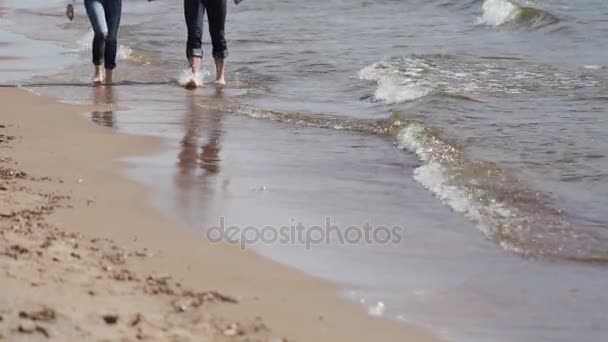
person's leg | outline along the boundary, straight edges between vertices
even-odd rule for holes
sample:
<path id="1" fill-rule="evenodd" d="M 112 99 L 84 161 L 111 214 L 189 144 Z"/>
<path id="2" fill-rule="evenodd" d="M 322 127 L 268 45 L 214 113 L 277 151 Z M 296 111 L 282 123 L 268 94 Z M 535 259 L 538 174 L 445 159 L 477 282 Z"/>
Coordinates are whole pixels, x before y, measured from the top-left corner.
<path id="1" fill-rule="evenodd" d="M 105 16 L 108 28 L 108 33 L 106 41 L 104 60 L 106 75 L 105 83 L 109 84 L 112 83 L 112 73 L 116 65 L 116 58 L 118 45 L 117 40 L 121 18 L 122 6 L 122 0 L 105 0 Z"/>
<path id="2" fill-rule="evenodd" d="M 213 55 L 216 67 L 216 84 L 225 85 L 225 59 L 228 55 L 227 43 L 225 37 L 225 23 L 227 11 L 227 0 L 204 0 L 208 18 L 210 35 L 211 37 L 213 49 Z"/>
<path id="3" fill-rule="evenodd" d="M 108 34 L 108 29 L 105 17 L 105 12 L 102 3 L 98 0 L 84 0 L 85 8 L 93 29 L 94 31 L 94 37 L 92 45 L 92 61 L 95 66 L 95 70 L 94 83 L 100 83 L 104 81 L 101 64 L 105 52 L 106 38 Z"/>
<path id="4" fill-rule="evenodd" d="M 201 0 L 184 0 L 184 10 L 188 36 L 186 54 L 191 68 L 194 75 L 199 73 L 203 55 L 202 46 L 202 40 L 203 20 L 205 8 L 204 7 Z"/>

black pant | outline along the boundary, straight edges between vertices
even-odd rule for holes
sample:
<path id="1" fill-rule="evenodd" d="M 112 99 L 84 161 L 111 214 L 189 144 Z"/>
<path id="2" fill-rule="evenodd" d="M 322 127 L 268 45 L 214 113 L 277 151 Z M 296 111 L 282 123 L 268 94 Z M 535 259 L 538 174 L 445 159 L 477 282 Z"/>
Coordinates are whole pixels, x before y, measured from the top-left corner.
<path id="1" fill-rule="evenodd" d="M 188 58 L 193 57 L 203 57 L 202 44 L 203 20 L 206 9 L 209 24 L 209 28 L 213 49 L 213 57 L 217 59 L 225 59 L 228 55 L 227 46 L 224 29 L 227 10 L 227 0 L 184 0 L 184 10 L 188 34 L 186 54 Z"/>
<path id="2" fill-rule="evenodd" d="M 117 42 L 117 37 L 121 18 L 122 4 L 122 0 L 85 0 L 84 2 L 87 14 L 89 18 L 95 34 L 92 46 L 93 62 L 96 66 L 101 65 L 103 60 L 106 69 L 113 70 L 116 66 Z"/>

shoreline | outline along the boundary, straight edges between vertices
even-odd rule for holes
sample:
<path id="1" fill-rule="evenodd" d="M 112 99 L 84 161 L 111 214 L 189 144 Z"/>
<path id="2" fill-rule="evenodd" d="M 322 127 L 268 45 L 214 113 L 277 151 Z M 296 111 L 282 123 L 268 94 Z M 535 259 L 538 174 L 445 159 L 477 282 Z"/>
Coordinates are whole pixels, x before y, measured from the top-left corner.
<path id="1" fill-rule="evenodd" d="M 205 308 L 205 313 L 215 317 L 227 317 L 230 322 L 254 322 L 259 316 L 269 328 L 273 337 L 300 340 L 332 341 L 337 339 L 357 341 L 382 340 L 431 341 L 436 339 L 425 332 L 391 321 L 368 316 L 362 308 L 338 297 L 338 287 L 277 263 L 251 252 L 242 252 L 233 246 L 209 243 L 198 234 L 179 227 L 151 207 L 148 198 L 150 190 L 121 176 L 119 172 L 127 169 L 126 163 L 115 161 L 120 158 L 151 153 L 162 149 L 162 142 L 155 138 L 114 133 L 83 118 L 81 113 L 93 107 L 58 104 L 50 99 L 33 95 L 17 89 L 0 89 L 0 100 L 4 105 L 3 134 L 17 137 L 6 150 L 19 169 L 37 179 L 49 179 L 50 181 L 37 182 L 16 180 L 37 192 L 71 197 L 59 201 L 63 207 L 56 206 L 51 213 L 44 215 L 43 222 L 64 232 L 96 238 L 109 239 L 117 246 L 128 251 L 147 251 L 144 257 L 129 258 L 126 263 L 135 275 L 167 274 L 183 287 L 207 291 L 216 290 L 238 299 L 238 305 L 217 305 Z M 124 302 L 124 309 L 139 304 Z M 155 300 L 145 298 L 144 303 Z M 242 323 L 243 327 L 254 323 Z"/>

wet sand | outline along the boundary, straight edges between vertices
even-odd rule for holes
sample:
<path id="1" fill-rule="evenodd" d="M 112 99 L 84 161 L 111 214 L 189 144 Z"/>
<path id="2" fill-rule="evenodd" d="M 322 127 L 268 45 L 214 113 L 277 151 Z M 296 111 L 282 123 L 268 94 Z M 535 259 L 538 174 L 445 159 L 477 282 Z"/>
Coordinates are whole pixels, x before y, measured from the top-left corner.
<path id="1" fill-rule="evenodd" d="M 370 317 L 357 306 L 338 299 L 336 287 L 248 252 L 241 252 L 232 246 L 212 244 L 163 217 L 148 205 L 148 190 L 119 176 L 118 172 L 127 168 L 117 158 L 153 152 L 162 148 L 159 140 L 113 133 L 82 118 L 79 113 L 93 108 L 59 105 L 48 99 L 31 95 L 15 89 L 5 89 L 0 92 L 0 101 L 3 105 L 0 138 L 2 176 L 0 192 L 1 209 L 0 267 L 6 276 L 0 287 L 2 293 L 0 317 L 0 335 L 13 340 L 38 338 L 59 340 L 108 339 L 191 340 L 205 338 L 212 340 L 272 340 L 357 341 L 384 340 L 427 341 L 434 339 L 428 334 L 387 321 Z"/>

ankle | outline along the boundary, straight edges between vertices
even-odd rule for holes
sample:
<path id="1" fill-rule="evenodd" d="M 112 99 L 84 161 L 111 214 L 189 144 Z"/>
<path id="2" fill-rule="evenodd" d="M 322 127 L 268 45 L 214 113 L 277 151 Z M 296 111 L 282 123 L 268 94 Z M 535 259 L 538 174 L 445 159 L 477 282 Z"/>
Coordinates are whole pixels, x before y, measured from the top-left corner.
<path id="1" fill-rule="evenodd" d="M 215 59 L 216 71 L 216 80 L 222 80 L 224 79 L 225 71 L 225 61 L 222 59 Z"/>
<path id="2" fill-rule="evenodd" d="M 219 73 L 223 73 L 223 72 L 225 68 L 225 63 L 224 59 L 215 59 L 216 72 Z"/>
<path id="3" fill-rule="evenodd" d="M 200 71 L 200 67 L 202 63 L 202 58 L 198 57 L 192 57 L 190 58 L 189 59 L 189 64 L 192 74 L 195 75 L 199 73 Z"/>
<path id="4" fill-rule="evenodd" d="M 113 81 L 113 70 L 109 69 L 105 69 L 105 73 L 104 80 L 106 83 L 112 83 Z"/>

